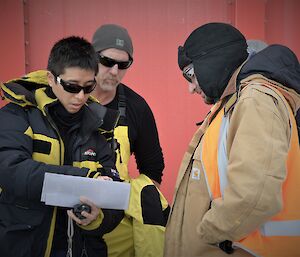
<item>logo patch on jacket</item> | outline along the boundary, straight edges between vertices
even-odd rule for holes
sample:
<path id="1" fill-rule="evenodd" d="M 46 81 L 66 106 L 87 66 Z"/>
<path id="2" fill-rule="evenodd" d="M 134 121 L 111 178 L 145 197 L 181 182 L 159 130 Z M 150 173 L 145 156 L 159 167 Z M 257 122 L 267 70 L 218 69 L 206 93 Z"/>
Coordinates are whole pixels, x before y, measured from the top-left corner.
<path id="1" fill-rule="evenodd" d="M 88 156 L 95 157 L 96 156 L 96 152 L 92 149 L 91 148 L 87 150 L 83 153 L 83 156 Z"/>
<path id="2" fill-rule="evenodd" d="M 200 180 L 200 170 L 197 168 L 193 168 L 191 172 L 191 178 L 195 180 Z"/>

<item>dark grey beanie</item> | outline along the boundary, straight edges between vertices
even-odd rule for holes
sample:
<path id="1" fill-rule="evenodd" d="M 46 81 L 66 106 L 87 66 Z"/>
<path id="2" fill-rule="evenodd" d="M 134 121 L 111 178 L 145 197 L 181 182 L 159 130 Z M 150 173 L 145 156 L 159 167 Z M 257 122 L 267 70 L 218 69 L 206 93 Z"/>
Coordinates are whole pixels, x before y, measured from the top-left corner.
<path id="1" fill-rule="evenodd" d="M 115 24 L 106 24 L 101 26 L 96 30 L 96 31 L 93 36 L 92 43 L 95 50 L 97 52 L 110 48 L 114 48 L 126 51 L 133 60 L 133 48 L 132 41 L 129 35 L 127 30 L 125 28 Z"/>

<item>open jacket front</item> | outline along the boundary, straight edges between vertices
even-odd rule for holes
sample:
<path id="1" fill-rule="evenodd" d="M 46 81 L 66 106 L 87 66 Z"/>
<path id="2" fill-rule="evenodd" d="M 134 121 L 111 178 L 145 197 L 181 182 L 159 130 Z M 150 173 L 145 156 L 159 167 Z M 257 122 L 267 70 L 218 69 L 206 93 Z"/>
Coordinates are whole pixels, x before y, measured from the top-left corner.
<path id="1" fill-rule="evenodd" d="M 300 72 L 298 59 L 284 47 L 275 45 L 267 48 L 250 59 L 239 69 L 233 75 L 220 101 L 215 105 L 193 137 L 181 164 L 176 184 L 174 201 L 166 231 L 165 257 L 193 256 L 224 257 L 229 255 L 218 247 L 218 243 L 227 240 L 233 241 L 237 248 L 230 256 L 299 256 L 300 235 L 299 231 L 300 213 L 298 202 L 300 177 L 299 170 L 300 155 L 297 131 L 294 117 L 300 105 Z M 295 225 L 276 232 L 280 234 L 284 231 L 285 235 L 279 235 L 273 230 L 261 230 L 276 220 L 282 223 L 287 222 Z"/>

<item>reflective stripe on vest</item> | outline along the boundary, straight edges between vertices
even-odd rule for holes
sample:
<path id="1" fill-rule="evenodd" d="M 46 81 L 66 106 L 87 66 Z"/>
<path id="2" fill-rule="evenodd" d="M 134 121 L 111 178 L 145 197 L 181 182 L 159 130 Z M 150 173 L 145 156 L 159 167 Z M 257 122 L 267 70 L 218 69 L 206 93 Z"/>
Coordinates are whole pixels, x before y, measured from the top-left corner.
<path id="1" fill-rule="evenodd" d="M 227 116 L 223 116 L 220 131 L 218 146 L 218 171 L 220 179 L 220 188 L 222 197 L 223 197 L 224 191 L 225 188 L 228 182 L 227 181 L 227 166 L 228 162 L 227 155 L 227 135 L 229 124 L 229 115 L 225 115 Z"/>
<path id="2" fill-rule="evenodd" d="M 224 190 L 227 184 L 227 162 L 228 164 L 227 155 L 227 149 L 226 145 L 227 139 L 227 135 L 229 124 L 229 119 L 228 115 L 224 117 L 224 111 L 222 108 L 219 112 L 213 121 L 210 125 L 209 130 L 207 130 L 203 137 L 203 145 L 201 149 L 201 161 L 208 190 L 211 200 L 223 196 Z M 217 160 L 218 160 L 217 167 L 215 167 L 216 163 L 215 160 L 208 160 L 206 156 L 213 156 L 215 154 L 203 155 L 203 149 L 214 151 L 218 151 Z M 211 142 L 215 141 L 215 135 L 219 134 L 218 142 L 218 146 L 212 146 Z M 212 172 L 207 173 L 207 170 L 216 170 L 219 174 L 212 174 Z M 216 191 L 211 192 L 214 187 Z M 204 167 L 204 162 L 206 164 Z"/>
<path id="3" fill-rule="evenodd" d="M 300 256 L 300 249 L 298 249 L 300 242 L 300 214 L 298 205 L 295 201 L 299 195 L 299 186 L 295 185 L 295 181 L 300 181 L 299 166 L 300 168 L 300 155 L 298 135 L 294 116 L 290 107 L 280 92 L 272 87 L 268 86 L 279 96 L 285 104 L 289 112 L 291 125 L 291 135 L 290 148 L 288 153 L 287 164 L 288 175 L 282 187 L 283 207 L 282 211 L 263 225 L 254 232 L 239 242 L 235 242 L 233 245 L 244 249 L 254 256 L 282 257 L 283 256 Z M 201 162 L 210 195 L 212 200 L 219 197 L 223 197 L 224 191 L 227 184 L 227 166 L 228 162 L 226 145 L 227 143 L 227 135 L 229 124 L 229 119 L 227 115 L 223 115 L 225 110 L 221 109 L 204 134 L 201 152 Z"/>
<path id="4" fill-rule="evenodd" d="M 261 234 L 264 236 L 300 236 L 300 221 L 298 220 L 294 220 L 292 221 L 274 221 L 266 222 L 260 229 Z"/>

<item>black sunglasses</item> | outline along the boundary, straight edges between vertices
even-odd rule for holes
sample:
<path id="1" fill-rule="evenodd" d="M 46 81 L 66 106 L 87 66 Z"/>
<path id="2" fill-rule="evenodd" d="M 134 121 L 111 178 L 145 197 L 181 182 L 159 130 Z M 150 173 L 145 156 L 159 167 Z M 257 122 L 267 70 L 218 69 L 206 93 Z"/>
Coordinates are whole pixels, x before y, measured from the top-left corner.
<path id="1" fill-rule="evenodd" d="M 82 89 L 84 93 L 84 94 L 88 94 L 92 92 L 95 89 L 96 85 L 96 80 L 92 81 L 90 85 L 84 87 L 74 83 L 67 82 L 62 79 L 58 76 L 56 76 L 56 79 L 59 84 L 64 88 L 64 90 L 70 93 L 77 93 L 81 92 Z"/>
<path id="2" fill-rule="evenodd" d="M 107 67 L 112 67 L 117 64 L 119 69 L 123 70 L 124 69 L 128 69 L 131 65 L 133 61 L 131 57 L 128 61 L 117 61 L 113 59 L 99 54 L 99 62 L 103 65 Z"/>

